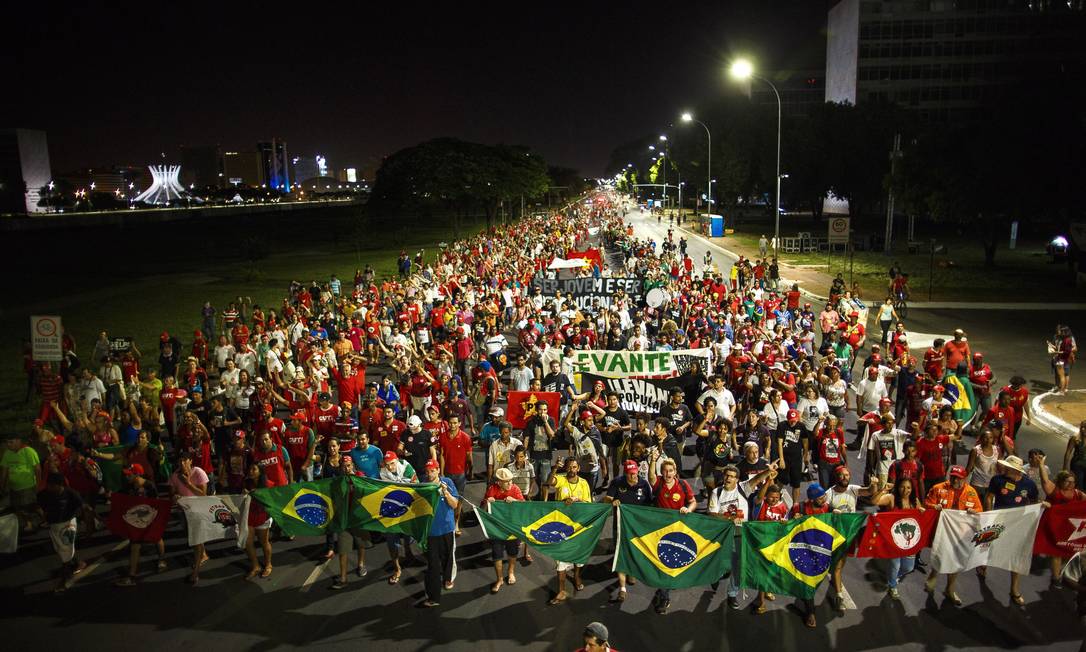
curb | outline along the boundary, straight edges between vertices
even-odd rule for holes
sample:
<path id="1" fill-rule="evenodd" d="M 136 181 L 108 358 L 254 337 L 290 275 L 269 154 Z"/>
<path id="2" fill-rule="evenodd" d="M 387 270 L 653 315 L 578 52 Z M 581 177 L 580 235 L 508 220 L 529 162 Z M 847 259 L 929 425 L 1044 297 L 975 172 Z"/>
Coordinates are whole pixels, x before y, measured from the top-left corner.
<path id="1" fill-rule="evenodd" d="M 1036 396 L 1031 400 L 1031 409 L 1034 419 L 1038 425 L 1056 434 L 1069 438 L 1077 433 L 1078 428 L 1058 417 L 1049 413 L 1042 406 L 1043 401 L 1047 396 L 1055 395 L 1053 389 Z M 1075 392 L 1086 392 L 1086 390 L 1069 390 Z"/>

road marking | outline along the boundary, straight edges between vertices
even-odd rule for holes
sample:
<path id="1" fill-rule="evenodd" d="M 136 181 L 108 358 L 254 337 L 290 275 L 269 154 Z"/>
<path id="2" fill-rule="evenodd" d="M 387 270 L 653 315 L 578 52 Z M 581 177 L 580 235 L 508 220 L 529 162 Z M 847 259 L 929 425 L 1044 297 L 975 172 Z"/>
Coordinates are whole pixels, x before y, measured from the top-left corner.
<path id="1" fill-rule="evenodd" d="M 108 555 L 120 551 L 129 545 L 129 541 L 125 540 L 120 542 L 107 552 L 103 554 L 86 566 L 86 568 L 77 575 L 72 576 L 65 585 L 69 588 L 77 582 L 93 573 L 98 568 Z"/>
<path id="2" fill-rule="evenodd" d="M 300 590 L 304 593 L 308 592 L 316 581 L 321 576 L 331 560 L 329 559 L 315 567 L 303 583 Z"/>

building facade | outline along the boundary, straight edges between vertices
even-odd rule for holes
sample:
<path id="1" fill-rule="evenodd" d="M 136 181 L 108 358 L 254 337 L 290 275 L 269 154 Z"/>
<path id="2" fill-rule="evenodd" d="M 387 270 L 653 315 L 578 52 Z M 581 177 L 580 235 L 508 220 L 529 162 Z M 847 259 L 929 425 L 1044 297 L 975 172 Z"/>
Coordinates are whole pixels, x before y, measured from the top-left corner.
<path id="1" fill-rule="evenodd" d="M 46 212 L 45 208 L 38 205 L 41 198 L 41 189 L 49 184 L 52 178 L 47 139 L 44 131 L 24 129 L 1 129 L 0 134 L 0 212 L 20 214 Z"/>
<path id="2" fill-rule="evenodd" d="M 277 189 L 283 192 L 291 192 L 290 162 L 285 141 L 277 139 L 257 143 L 257 151 L 260 157 L 262 171 L 264 182 L 268 187 Z"/>
<path id="3" fill-rule="evenodd" d="M 857 103 L 885 100 L 917 113 L 926 121 L 959 122 L 982 117 L 985 107 L 1001 101 L 1010 87 L 1029 78 L 1059 76 L 1086 64 L 1086 0 L 838 0 L 828 12 L 825 101 Z"/>
<path id="4" fill-rule="evenodd" d="M 261 154 L 255 151 L 247 152 L 228 151 L 223 154 L 223 172 L 224 186 L 236 186 L 259 187 L 267 183 L 263 173 L 263 168 Z"/>

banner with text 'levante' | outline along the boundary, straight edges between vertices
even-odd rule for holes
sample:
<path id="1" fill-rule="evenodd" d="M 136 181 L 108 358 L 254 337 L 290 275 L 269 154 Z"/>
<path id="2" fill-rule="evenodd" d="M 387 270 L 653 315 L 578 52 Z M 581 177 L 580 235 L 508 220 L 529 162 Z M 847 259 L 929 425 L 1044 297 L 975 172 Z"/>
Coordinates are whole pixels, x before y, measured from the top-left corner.
<path id="1" fill-rule="evenodd" d="M 670 351 L 624 351 L 588 350 L 574 351 L 571 363 L 574 373 L 590 374 L 610 378 L 672 378 L 693 371 L 695 365 L 699 365 L 702 372 L 708 372 L 711 350 L 708 348 Z"/>
<path id="2" fill-rule="evenodd" d="M 532 289 L 539 288 L 544 296 L 551 297 L 558 293 L 564 295 L 571 294 L 578 308 L 584 308 L 592 305 L 593 300 L 598 299 L 600 306 L 606 308 L 610 307 L 613 296 L 621 289 L 636 306 L 643 298 L 643 282 L 641 278 L 594 278 L 590 277 L 566 279 L 545 279 L 537 276 L 532 282 Z"/>

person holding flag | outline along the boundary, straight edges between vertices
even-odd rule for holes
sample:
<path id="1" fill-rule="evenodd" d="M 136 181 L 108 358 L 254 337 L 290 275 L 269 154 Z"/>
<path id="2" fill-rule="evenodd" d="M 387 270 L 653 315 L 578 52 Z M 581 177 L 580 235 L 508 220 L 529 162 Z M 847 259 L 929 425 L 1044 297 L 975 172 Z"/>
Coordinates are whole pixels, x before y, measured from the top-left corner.
<path id="1" fill-rule="evenodd" d="M 123 488 L 116 492 L 128 496 L 149 499 L 158 499 L 158 493 L 156 485 L 147 479 L 143 468 L 138 464 L 129 464 L 123 471 L 126 482 Z M 142 546 L 144 539 L 129 536 L 130 555 L 127 574 L 113 583 L 116 587 L 135 587 Z M 129 527 L 132 534 L 137 536 L 140 534 L 132 524 L 133 519 L 142 524 L 149 518 L 155 522 L 160 520 L 161 514 L 157 514 L 154 508 L 144 508 L 134 519 L 129 518 L 129 513 L 138 509 L 134 508 L 126 512 L 123 519 L 114 519 L 111 511 L 110 521 L 123 520 Z M 159 556 L 157 570 L 161 572 L 167 569 L 164 542 L 160 534 L 154 542 Z M 143 526 L 149 530 L 154 527 L 154 523 Z"/>
<path id="2" fill-rule="evenodd" d="M 965 468 L 959 465 L 953 465 L 949 471 L 949 480 L 936 484 L 928 491 L 925 501 L 925 506 L 936 510 L 951 509 L 965 511 L 971 514 L 979 513 L 984 511 L 984 507 L 978 494 L 966 481 L 967 474 Z M 957 607 L 963 603 L 954 590 L 957 573 L 947 573 L 947 583 L 943 595 Z M 925 583 L 925 591 L 933 594 L 939 573 L 933 568 Z"/>
<path id="3" fill-rule="evenodd" d="M 555 495 L 556 500 L 561 501 L 568 505 L 574 502 L 592 503 L 591 490 L 588 482 L 579 476 L 580 467 L 578 460 L 573 457 L 567 458 L 559 458 L 557 464 L 552 468 L 548 484 Z M 556 571 L 557 575 L 557 594 L 547 603 L 554 606 L 568 599 L 568 595 L 565 590 L 566 574 L 570 569 L 574 571 L 573 587 L 577 591 L 583 590 L 584 586 L 580 576 L 584 563 L 578 564 L 562 561 L 557 561 Z M 564 475 L 558 475 L 559 471 L 564 471 Z"/>
<path id="4" fill-rule="evenodd" d="M 640 465 L 634 459 L 627 459 L 623 465 L 624 475 L 614 479 L 600 500 L 602 502 L 610 502 L 616 509 L 623 504 L 647 506 L 653 504 L 653 495 L 651 485 L 643 478 L 639 476 Z M 633 584 L 635 579 L 622 572 L 618 572 L 619 589 L 614 602 L 625 602 L 627 595 L 627 584 Z M 613 538 L 617 539 L 618 522 L 616 517 L 612 522 L 612 530 Z"/>
<path id="5" fill-rule="evenodd" d="M 426 464 L 427 482 L 438 483 L 440 497 L 430 529 L 426 554 L 428 564 L 425 576 L 425 586 L 427 598 L 419 605 L 424 608 L 439 607 L 442 587 L 448 591 L 453 588 L 455 539 L 453 533 L 456 527 L 455 520 L 455 513 L 460 504 L 460 498 L 455 485 L 450 478 L 441 476 L 441 466 L 437 460 L 431 459 Z"/>
<path id="6" fill-rule="evenodd" d="M 884 493 L 874 502 L 880 512 L 889 512 L 903 510 L 916 510 L 923 514 L 925 508 L 917 499 L 914 484 L 917 480 L 904 475 L 899 475 L 890 492 Z M 891 558 L 887 575 L 887 594 L 894 600 L 901 600 L 898 588 L 899 581 L 916 568 L 917 558 L 913 555 L 908 555 L 901 557 Z"/>
<path id="7" fill-rule="evenodd" d="M 493 594 L 498 592 L 505 583 L 512 585 L 516 583 L 515 564 L 520 545 L 519 539 L 491 539 L 490 542 L 493 562 L 496 574 L 496 580 L 489 591 Z M 480 506 L 485 509 L 489 501 L 502 501 L 507 502 L 524 501 L 525 497 L 517 486 L 513 482 L 513 473 L 503 466 L 493 473 L 495 482 L 488 487 Z M 503 574 L 503 562 L 508 565 L 508 572 Z"/>
<path id="8" fill-rule="evenodd" d="M 653 453 L 653 458 L 648 468 L 649 482 L 653 487 L 653 491 L 655 506 L 664 509 L 674 509 L 683 514 L 693 513 L 697 502 L 696 495 L 688 483 L 679 477 L 676 462 L 669 458 L 664 460 L 661 465 L 662 478 L 657 478 L 656 471 L 656 460 L 661 452 L 656 449 Z M 653 599 L 653 605 L 657 613 L 661 615 L 665 615 L 670 607 L 670 589 L 657 589 Z"/>
<path id="9" fill-rule="evenodd" d="M 1026 471 L 1023 461 L 1017 456 L 1011 455 L 997 462 L 1000 473 L 992 478 L 989 484 L 986 499 L 986 507 L 988 511 L 1020 507 L 1036 503 L 1038 499 L 1038 489 L 1036 483 L 1026 475 Z M 1016 572 L 1010 570 L 1010 599 L 1016 605 L 1023 606 L 1025 601 L 1019 590 L 1020 575 Z M 978 576 L 985 577 L 986 569 L 982 566 L 977 569 Z M 1042 505 L 1046 508 L 1051 506 L 1048 502 L 1042 501 Z"/>

